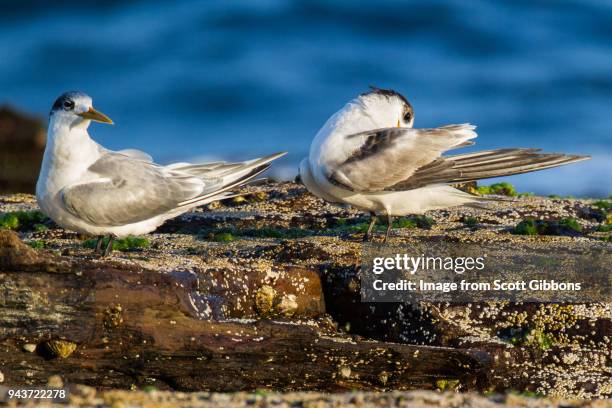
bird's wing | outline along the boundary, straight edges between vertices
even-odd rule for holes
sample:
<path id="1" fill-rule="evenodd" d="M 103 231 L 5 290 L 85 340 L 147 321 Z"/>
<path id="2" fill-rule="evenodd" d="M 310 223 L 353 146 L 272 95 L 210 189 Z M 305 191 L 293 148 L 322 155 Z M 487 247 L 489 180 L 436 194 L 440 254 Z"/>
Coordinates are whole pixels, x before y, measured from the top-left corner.
<path id="1" fill-rule="evenodd" d="M 207 181 L 190 175 L 166 169 L 163 167 L 118 153 L 107 152 L 89 168 L 90 172 L 100 177 L 99 178 L 67 186 L 62 191 L 62 196 L 66 209 L 72 214 L 97 226 L 118 226 L 146 220 L 174 209 L 183 203 L 200 195 L 205 191 L 217 188 L 218 181 L 214 180 Z"/>
<path id="2" fill-rule="evenodd" d="M 451 125 L 433 129 L 391 128 L 378 129 L 346 136 L 348 142 L 352 144 L 357 140 L 356 149 L 343 161 L 326 167 L 327 178 L 333 183 L 353 191 L 364 192 L 372 192 L 385 190 L 412 177 L 419 169 L 430 164 L 440 157 L 444 151 L 472 144 L 469 140 L 476 137 L 475 126 L 467 124 Z"/>
<path id="3" fill-rule="evenodd" d="M 568 164 L 589 159 L 591 156 L 559 154 L 561 153 L 540 153 L 540 149 L 526 148 L 508 148 L 502 149 L 483 151 L 439 158 L 427 165 L 420 168 L 410 177 L 389 188 L 388 190 L 400 191 L 417 188 L 432 184 L 449 183 L 458 183 L 496 177 L 506 176 L 536 171 Z"/>
<path id="4" fill-rule="evenodd" d="M 148 162 L 153 162 L 153 160 L 152 156 L 151 156 L 145 152 L 135 149 L 126 149 L 118 151 L 116 153 L 122 154 L 136 159 Z"/>

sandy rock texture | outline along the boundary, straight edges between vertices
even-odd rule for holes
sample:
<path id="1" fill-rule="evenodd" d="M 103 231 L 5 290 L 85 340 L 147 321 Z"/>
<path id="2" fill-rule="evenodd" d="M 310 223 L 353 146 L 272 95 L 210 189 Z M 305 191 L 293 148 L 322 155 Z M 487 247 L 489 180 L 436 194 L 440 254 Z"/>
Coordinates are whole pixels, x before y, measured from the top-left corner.
<path id="1" fill-rule="evenodd" d="M 368 220 L 358 211 L 326 204 L 295 183 L 270 183 L 243 189 L 246 195 L 201 208 L 170 221 L 137 245 L 113 252 L 110 258 L 98 259 L 86 239 L 34 215 L 0 233 L 0 367 L 6 386 L 26 385 L 44 386 L 53 374 L 62 378 L 64 384 L 83 384 L 96 387 L 194 391 L 252 391 L 256 389 L 283 391 L 325 391 L 376 390 L 388 393 L 323 396 L 316 394 L 265 395 L 239 394 L 175 394 L 176 399 L 196 398 L 203 407 L 220 398 L 237 399 L 236 407 L 250 399 L 265 407 L 275 398 L 291 407 L 292 397 L 304 400 L 303 406 L 336 406 L 356 399 L 354 405 L 404 406 L 415 398 L 433 398 L 439 406 L 518 406 L 536 401 L 557 406 L 553 401 L 509 396 L 496 400 L 448 391 L 508 392 L 567 399 L 596 399 L 612 395 L 610 344 L 612 310 L 610 303 L 556 304 L 489 302 L 463 304 L 423 303 L 417 307 L 401 303 L 361 303 L 360 294 L 361 237 Z M 393 231 L 391 244 L 440 242 L 500 243 L 512 251 L 551 249 L 558 251 L 609 251 L 609 209 L 594 200 L 523 197 L 491 204 L 491 209 L 456 209 L 430 212 L 427 217 L 405 221 Z M 557 228 L 548 235 L 518 236 L 512 230 L 527 217 L 557 226 L 556 221 L 572 218 L 580 227 Z M 0 214 L 37 211 L 34 198 L 27 195 L 0 196 Z M 390 390 L 433 390 L 428 393 L 394 393 Z M 143 398 L 166 398 L 164 393 L 139 394 Z"/>
<path id="2" fill-rule="evenodd" d="M 254 393 L 211 393 L 197 392 L 193 393 L 148 391 L 97 391 L 93 388 L 84 386 L 76 386 L 71 388 L 67 398 L 61 400 L 21 402 L 19 406 L 28 407 L 88 407 L 133 408 L 137 407 L 174 408 L 190 407 L 197 408 L 240 408 L 245 407 L 266 408 L 270 407 L 281 408 L 303 407 L 308 408 L 335 408 L 339 407 L 354 408 L 374 407 L 405 408 L 411 407 L 464 408 L 554 408 L 558 407 L 571 408 L 602 408 L 612 406 L 612 402 L 605 400 L 590 401 L 524 397 L 516 394 L 490 396 L 486 397 L 472 393 L 462 393 L 430 391 L 411 391 L 407 392 L 393 391 L 380 393 L 362 392 L 338 393 L 330 394 L 314 392 L 272 393 L 261 391 Z M 17 406 L 17 401 L 6 399 L 5 387 L 0 387 L 0 401 L 7 402 L 7 406 Z"/>

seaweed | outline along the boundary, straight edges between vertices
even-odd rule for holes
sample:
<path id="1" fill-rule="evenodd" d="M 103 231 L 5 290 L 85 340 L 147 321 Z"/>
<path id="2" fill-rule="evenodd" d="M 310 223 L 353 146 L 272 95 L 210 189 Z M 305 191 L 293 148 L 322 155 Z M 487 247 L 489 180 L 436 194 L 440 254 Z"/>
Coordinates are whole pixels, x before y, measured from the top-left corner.
<path id="1" fill-rule="evenodd" d="M 479 194 L 484 195 L 502 195 L 512 197 L 517 197 L 518 193 L 513 185 L 507 182 L 499 182 L 501 183 L 496 183 L 489 185 L 478 186 L 477 190 Z"/>
<path id="2" fill-rule="evenodd" d="M 214 241 L 219 242 L 225 242 L 225 243 L 234 241 L 235 239 L 233 234 L 229 232 L 220 232 L 222 233 L 214 234 Z"/>
<path id="3" fill-rule="evenodd" d="M 435 388 L 440 391 L 456 391 L 459 387 L 461 382 L 457 379 L 440 379 L 435 381 Z"/>
<path id="4" fill-rule="evenodd" d="M 597 232 L 608 232 L 612 231 L 612 224 L 600 224 L 596 229 Z"/>
<path id="5" fill-rule="evenodd" d="M 612 209 L 612 201 L 608 199 L 601 199 L 603 200 L 598 200 L 592 203 L 592 206 L 598 208 L 598 209 L 606 212 L 610 212 Z"/>
<path id="6" fill-rule="evenodd" d="M 534 391 L 526 390 L 522 390 L 524 391 L 510 391 L 509 393 L 511 394 L 529 398 L 543 398 L 544 394 Z"/>
<path id="7" fill-rule="evenodd" d="M 35 224 L 33 227 L 34 231 L 39 232 L 43 232 L 48 230 L 49 228 L 47 225 L 38 223 L 40 224 Z"/>
<path id="8" fill-rule="evenodd" d="M 409 229 L 413 228 L 430 229 L 435 223 L 433 218 L 422 215 L 406 217 L 396 218 L 393 222 L 392 227 L 396 229 Z M 369 229 L 369 222 L 361 221 L 351 223 L 345 219 L 341 219 L 341 222 L 336 222 L 336 227 L 328 230 L 327 232 L 331 234 L 364 233 Z M 385 232 L 387 226 L 385 222 L 381 222 L 374 226 L 375 231 L 380 233 Z"/>
<path id="9" fill-rule="evenodd" d="M 20 231 L 39 230 L 44 223 L 51 221 L 41 212 L 39 211 L 17 211 L 6 213 L 0 216 L 0 229 L 6 229 Z"/>
<path id="10" fill-rule="evenodd" d="M 499 339 L 516 346 L 531 346 L 543 350 L 549 350 L 555 343 L 552 337 L 541 330 L 529 328 L 530 327 L 510 327 L 504 329 L 498 333 Z"/>
<path id="11" fill-rule="evenodd" d="M 19 222 L 19 218 L 13 213 L 9 213 L 2 215 L 0 218 L 0 229 L 5 229 L 14 230 L 18 229 L 20 224 Z"/>
<path id="12" fill-rule="evenodd" d="M 566 228 L 573 231 L 578 232 L 582 232 L 582 227 L 577 221 L 575 218 L 567 217 L 568 218 L 564 218 L 558 222 L 558 225 L 563 228 Z"/>
<path id="13" fill-rule="evenodd" d="M 317 235 L 337 235 L 342 234 L 365 233 L 369 226 L 369 222 L 363 221 L 363 217 L 352 220 L 344 218 L 339 218 L 331 222 L 333 227 L 320 231 L 293 227 L 289 228 L 271 227 L 241 229 L 234 227 L 227 227 L 215 228 L 213 227 L 200 229 L 197 235 L 198 239 L 206 241 L 229 242 L 242 238 L 261 238 L 294 239 Z M 398 218 L 393 221 L 393 228 L 403 229 L 408 228 L 418 228 L 429 229 L 436 223 L 431 217 L 421 216 L 416 216 L 412 217 L 402 217 Z M 385 223 L 381 222 L 374 228 L 378 232 L 384 232 L 387 227 Z"/>
<path id="14" fill-rule="evenodd" d="M 289 228 L 285 229 L 268 227 L 263 228 L 239 229 L 231 227 L 233 228 L 206 228 L 199 231 L 198 235 L 198 239 L 207 241 L 226 242 L 231 242 L 240 237 L 259 238 L 271 238 L 288 239 L 299 238 L 311 235 L 314 235 L 312 231 L 296 228 Z"/>
<path id="15" fill-rule="evenodd" d="M 393 228 L 414 228 L 418 226 L 419 226 L 419 221 L 413 218 L 402 217 L 395 220 L 394 220 L 393 224 Z"/>
<path id="16" fill-rule="evenodd" d="M 520 221 L 513 230 L 513 233 L 519 235 L 538 235 L 538 230 L 535 219 L 530 218 Z"/>
<path id="17" fill-rule="evenodd" d="M 519 222 L 511 232 L 518 235 L 544 235 L 567 236 L 576 236 L 581 235 L 583 229 L 582 227 L 575 218 L 568 217 L 560 220 L 536 220 L 532 218 L 527 218 Z"/>
<path id="18" fill-rule="evenodd" d="M 113 240 L 112 249 L 124 252 L 130 251 L 135 249 L 148 248 L 150 247 L 150 241 L 144 238 L 138 237 L 129 236 L 127 237 Z M 83 246 L 90 249 L 95 249 L 97 244 L 97 238 L 85 240 Z M 102 244 L 105 248 L 108 244 L 108 237 L 105 237 Z"/>
<path id="19" fill-rule="evenodd" d="M 463 218 L 462 221 L 466 227 L 467 227 L 473 230 L 477 228 L 478 222 L 477 218 L 472 216 L 468 216 Z"/>
<path id="20" fill-rule="evenodd" d="M 600 222 L 604 222 L 606 224 L 612 224 L 612 201 L 603 199 L 592 202 L 589 207 L 587 207 L 582 210 L 585 215 L 584 219 L 585 218 L 590 219 L 594 219 Z"/>
<path id="21" fill-rule="evenodd" d="M 283 238 L 288 239 L 306 237 L 304 236 L 312 235 L 311 231 L 298 228 L 288 228 L 284 229 L 276 228 L 268 228 L 254 229 L 248 229 L 243 231 L 242 230 L 240 234 L 244 236 L 258 238 Z"/>
<path id="22" fill-rule="evenodd" d="M 527 344 L 535 345 L 541 350 L 547 350 L 551 348 L 554 344 L 553 339 L 548 335 L 538 330 L 533 330 L 527 337 Z"/>
<path id="23" fill-rule="evenodd" d="M 28 241 L 27 243 L 31 248 L 36 249 L 42 249 L 46 247 L 46 243 L 42 240 L 30 240 L 32 241 Z"/>
<path id="24" fill-rule="evenodd" d="M 422 215 L 418 215 L 420 216 L 411 217 L 411 219 L 415 221 L 418 228 L 425 229 L 431 229 L 431 228 L 435 223 L 435 221 L 430 217 Z"/>

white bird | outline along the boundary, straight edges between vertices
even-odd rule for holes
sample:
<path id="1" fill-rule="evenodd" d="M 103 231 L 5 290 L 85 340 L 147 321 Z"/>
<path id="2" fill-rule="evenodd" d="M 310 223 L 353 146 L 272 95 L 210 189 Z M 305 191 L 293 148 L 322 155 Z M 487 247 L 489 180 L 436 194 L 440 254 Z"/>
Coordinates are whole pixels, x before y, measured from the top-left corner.
<path id="1" fill-rule="evenodd" d="M 81 92 L 67 92 L 60 96 L 54 103 L 50 113 L 46 147 L 36 188 L 36 197 L 41 210 L 63 228 L 98 237 L 97 251 L 101 250 L 103 236 L 108 235 L 109 239 L 104 255 L 112 251 L 112 238 L 143 234 L 153 231 L 166 220 L 177 216 L 197 206 L 231 196 L 230 190 L 251 180 L 269 167 L 271 161 L 286 154 L 278 153 L 266 157 L 238 163 L 219 162 L 198 164 L 180 163 L 163 166 L 153 163 L 151 156 L 138 150 L 111 151 L 92 140 L 87 130 L 92 121 L 113 124 L 112 120 L 92 107 L 92 98 Z"/>
<path id="2" fill-rule="evenodd" d="M 475 196 L 454 188 L 450 184 L 529 172 L 586 160 L 589 156 L 539 153 L 540 149 L 513 148 L 483 151 L 443 157 L 444 152 L 474 144 L 471 140 L 477 137 L 474 126 L 469 124 L 451 125 L 430 129 L 413 129 L 414 117 L 413 108 L 406 98 L 396 91 L 376 88 L 369 92 L 359 95 L 331 117 L 318 132 L 311 145 L 309 155 L 300 162 L 300 178 L 310 192 L 329 202 L 348 204 L 371 213 L 372 219 L 364 239 L 369 239 L 378 214 L 387 216 L 388 225 L 385 241 L 389 234 L 394 216 L 422 213 L 426 211 L 464 205 L 482 205 L 486 198 Z"/>

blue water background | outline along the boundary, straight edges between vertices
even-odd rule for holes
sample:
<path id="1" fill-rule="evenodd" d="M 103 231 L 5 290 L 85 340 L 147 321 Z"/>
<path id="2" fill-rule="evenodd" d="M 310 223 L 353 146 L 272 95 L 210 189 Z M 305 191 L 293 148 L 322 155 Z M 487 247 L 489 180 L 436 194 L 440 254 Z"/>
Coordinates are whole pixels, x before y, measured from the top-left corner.
<path id="1" fill-rule="evenodd" d="M 116 126 L 93 125 L 89 131 L 95 139 L 112 149 L 139 148 L 150 152 L 158 162 L 167 163 L 175 160 L 246 159 L 284 149 L 291 153 L 274 167 L 273 175 L 289 179 L 296 174 L 298 161 L 307 153 L 311 139 L 327 118 L 369 85 L 393 88 L 405 94 L 415 107 L 417 128 L 467 122 L 478 125 L 478 148 L 540 147 L 550 151 L 592 154 L 592 161 L 562 168 L 508 178 L 522 191 L 601 197 L 612 193 L 612 2 L 603 0 L 513 1 L 450 0 L 408 1 L 149 1 L 133 2 L 11 1 L 0 3 L 0 101 L 45 117 L 54 99 L 65 90 L 79 89 L 93 96 L 95 106 L 115 120 Z"/>

